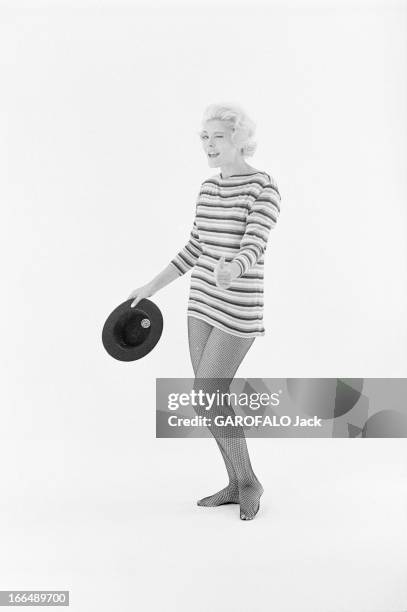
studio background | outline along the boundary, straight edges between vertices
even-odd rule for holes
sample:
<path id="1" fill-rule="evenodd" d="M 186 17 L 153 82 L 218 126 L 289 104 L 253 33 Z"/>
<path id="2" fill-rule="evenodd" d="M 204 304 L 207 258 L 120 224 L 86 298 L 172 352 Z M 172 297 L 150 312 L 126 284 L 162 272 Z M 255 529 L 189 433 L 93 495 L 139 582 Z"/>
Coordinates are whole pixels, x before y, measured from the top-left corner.
<path id="1" fill-rule="evenodd" d="M 101 333 L 105 318 L 130 292 L 160 272 L 188 240 L 200 183 L 218 170 L 209 167 L 197 134 L 206 105 L 227 100 L 241 104 L 257 123 L 258 150 L 248 163 L 274 176 L 282 197 L 280 219 L 270 235 L 265 262 L 265 337 L 257 338 L 238 371 L 239 377 L 403 377 L 407 376 L 406 69 L 406 5 L 401 2 L 306 2 L 143 6 L 129 3 L 0 3 L 0 116 L 2 304 L 1 330 L 2 418 L 0 455 L 3 487 L 2 519 L 1 589 L 70 589 L 73 610 L 134 610 L 134 588 L 144 610 L 261 610 L 329 612 L 400 612 L 406 605 L 406 449 L 405 440 L 248 440 L 251 459 L 266 488 L 258 518 L 243 526 L 233 506 L 212 510 L 195 507 L 197 499 L 226 485 L 226 472 L 214 440 L 155 440 L 155 377 L 193 377 L 188 348 L 186 311 L 190 272 L 151 297 L 163 311 L 165 329 L 158 345 L 148 357 L 130 364 L 113 361 L 102 348 Z M 205 575 L 206 587 L 196 587 Z M 265 584 L 272 574 L 273 589 Z"/>

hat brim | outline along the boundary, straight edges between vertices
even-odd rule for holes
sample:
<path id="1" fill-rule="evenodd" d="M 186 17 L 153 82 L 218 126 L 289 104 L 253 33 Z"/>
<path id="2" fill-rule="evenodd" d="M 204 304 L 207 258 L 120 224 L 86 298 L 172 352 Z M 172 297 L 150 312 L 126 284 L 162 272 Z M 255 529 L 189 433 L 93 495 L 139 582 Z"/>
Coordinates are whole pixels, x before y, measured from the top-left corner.
<path id="1" fill-rule="evenodd" d="M 150 300 L 146 299 L 140 300 L 134 308 L 130 307 L 135 298 L 132 298 L 127 300 L 114 309 L 108 317 L 104 325 L 102 333 L 102 340 L 104 347 L 109 354 L 114 358 L 121 361 L 132 361 L 140 359 L 152 351 L 159 340 L 161 336 L 163 328 L 163 319 L 162 314 L 157 305 Z M 150 325 L 148 331 L 141 333 L 140 337 L 137 341 L 137 345 L 126 343 L 120 333 L 123 326 L 131 320 L 144 317 L 150 321 Z"/>

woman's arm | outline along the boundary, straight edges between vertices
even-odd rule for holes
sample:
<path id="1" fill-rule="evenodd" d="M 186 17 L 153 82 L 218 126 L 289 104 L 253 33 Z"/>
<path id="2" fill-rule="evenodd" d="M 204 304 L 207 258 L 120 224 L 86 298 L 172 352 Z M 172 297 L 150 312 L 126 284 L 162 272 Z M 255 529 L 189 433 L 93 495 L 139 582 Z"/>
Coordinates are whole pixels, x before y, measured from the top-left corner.
<path id="1" fill-rule="evenodd" d="M 199 240 L 199 236 L 196 223 L 196 209 L 195 212 L 195 217 L 189 239 L 186 244 L 161 272 L 146 284 L 138 288 L 131 293 L 129 297 L 134 299 L 130 307 L 135 307 L 141 299 L 148 298 L 186 272 L 194 266 L 200 255 L 203 251 L 202 246 Z"/>
<path id="2" fill-rule="evenodd" d="M 183 275 L 185 273 L 195 265 L 199 257 L 203 251 L 200 241 L 195 217 L 188 242 L 186 244 L 171 261 L 170 264 L 177 272 L 179 276 Z"/>
<path id="3" fill-rule="evenodd" d="M 140 300 L 151 297 L 153 295 L 162 288 L 179 277 L 179 274 L 175 267 L 170 264 L 168 264 L 166 268 L 146 284 L 134 290 L 128 297 L 128 299 L 134 299 L 130 307 L 135 307 Z"/>
<path id="4" fill-rule="evenodd" d="M 251 269 L 258 261 L 265 251 L 270 231 L 275 227 L 280 211 L 280 206 L 281 198 L 278 190 L 275 184 L 270 183 L 264 187 L 252 205 L 247 217 L 246 231 L 242 238 L 240 245 L 240 249 L 231 262 L 239 265 L 240 271 L 239 277 Z"/>
<path id="5" fill-rule="evenodd" d="M 154 294 L 155 293 L 173 281 L 180 276 L 176 268 L 170 263 L 167 267 L 151 280 L 149 284 Z"/>

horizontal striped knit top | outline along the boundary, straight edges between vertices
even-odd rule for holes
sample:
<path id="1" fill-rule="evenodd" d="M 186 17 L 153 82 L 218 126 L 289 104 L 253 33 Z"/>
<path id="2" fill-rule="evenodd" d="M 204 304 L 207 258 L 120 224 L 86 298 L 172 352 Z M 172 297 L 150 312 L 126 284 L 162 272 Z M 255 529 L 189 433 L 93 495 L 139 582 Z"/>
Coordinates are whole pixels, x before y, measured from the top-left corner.
<path id="1" fill-rule="evenodd" d="M 221 173 L 212 176 L 202 183 L 196 203 L 194 219 L 188 242 L 170 262 L 181 276 L 193 267 L 188 304 L 188 315 L 204 320 L 226 332 L 245 337 L 260 336 L 266 334 L 263 322 L 263 303 L 264 255 L 266 251 L 270 230 L 275 227 L 280 211 L 281 199 L 276 182 L 270 175 L 263 171 L 250 174 L 222 177 Z M 227 263 L 236 262 L 240 269 L 240 274 L 227 289 L 216 286 L 214 269 L 223 254 Z"/>

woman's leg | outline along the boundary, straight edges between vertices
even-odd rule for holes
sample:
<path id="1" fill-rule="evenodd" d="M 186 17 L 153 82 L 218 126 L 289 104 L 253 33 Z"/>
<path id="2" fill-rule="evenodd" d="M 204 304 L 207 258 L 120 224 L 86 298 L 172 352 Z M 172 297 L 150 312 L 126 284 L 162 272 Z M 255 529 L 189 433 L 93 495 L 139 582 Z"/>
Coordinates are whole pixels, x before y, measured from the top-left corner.
<path id="1" fill-rule="evenodd" d="M 203 352 L 210 334 L 213 328 L 213 326 L 203 320 L 192 317 L 188 317 L 188 335 L 191 360 L 195 376 L 196 376 Z M 228 458 L 222 446 L 216 438 L 214 438 L 222 455 L 225 464 L 229 479 L 229 484 L 224 489 L 213 495 L 198 500 L 198 505 L 212 507 L 232 503 L 239 503 L 238 480 L 232 464 Z"/>
<path id="2" fill-rule="evenodd" d="M 199 415 L 212 418 L 212 423 L 209 427 L 211 432 L 231 463 L 237 478 L 241 519 L 248 520 L 254 518 L 259 508 L 260 498 L 263 492 L 263 488 L 253 471 L 249 456 L 243 428 L 239 426 L 230 425 L 222 426 L 215 423 L 214 419 L 218 414 L 222 417 L 236 417 L 233 409 L 229 403 L 215 401 L 211 409 L 207 411 L 204 406 L 199 404 L 193 408 Z M 230 384 L 245 355 L 251 346 L 255 338 L 246 338 L 235 336 L 214 327 L 207 340 L 199 363 L 194 384 L 194 388 L 197 392 L 202 391 L 209 394 L 226 393 L 230 391 Z"/>

